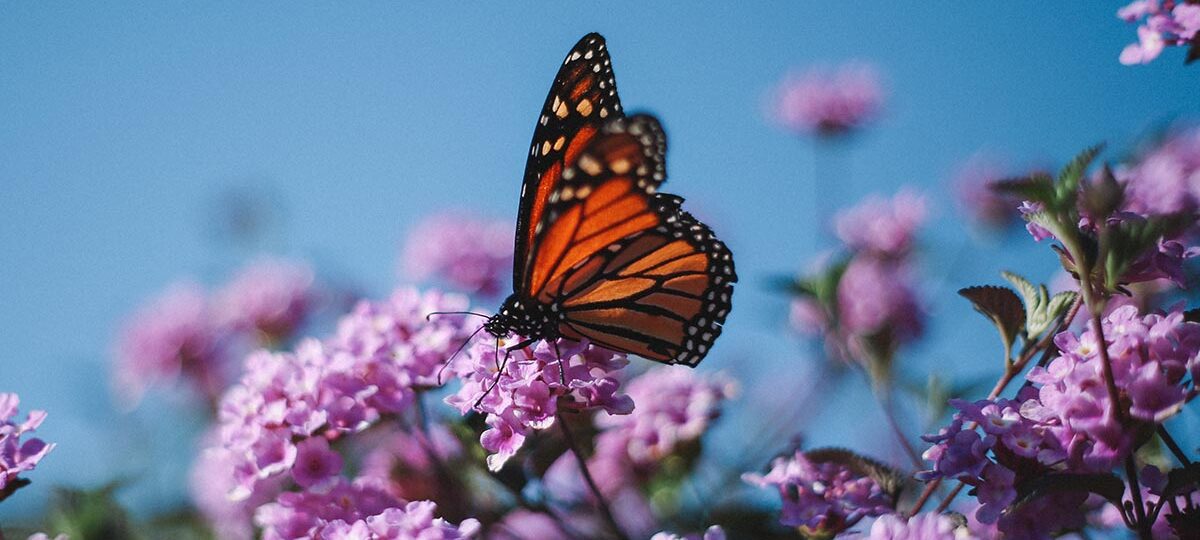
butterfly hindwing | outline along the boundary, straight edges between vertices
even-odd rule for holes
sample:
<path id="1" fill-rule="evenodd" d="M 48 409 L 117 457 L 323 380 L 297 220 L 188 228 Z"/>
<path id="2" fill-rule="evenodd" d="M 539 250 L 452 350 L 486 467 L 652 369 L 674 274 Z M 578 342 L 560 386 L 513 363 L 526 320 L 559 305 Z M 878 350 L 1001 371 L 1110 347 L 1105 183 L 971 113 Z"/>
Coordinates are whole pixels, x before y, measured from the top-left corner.
<path id="1" fill-rule="evenodd" d="M 573 161 L 606 121 L 623 115 L 607 46 L 600 34 L 591 33 L 583 37 L 567 55 L 552 85 L 538 119 L 530 148 L 522 187 L 515 243 L 514 274 L 514 290 L 520 290 L 527 282 L 536 225 L 542 222 L 550 196 L 557 188 L 567 163 Z"/>
<path id="2" fill-rule="evenodd" d="M 735 274 L 729 251 L 707 227 L 680 209 L 681 197 L 655 193 L 664 178 L 665 136 L 654 117 L 642 115 L 609 121 L 563 172 L 560 184 L 548 197 L 546 213 L 535 231 L 530 273 L 530 297 L 562 311 L 561 333 L 575 339 L 586 338 L 601 345 L 663 362 L 696 365 L 704 356 L 719 333 L 729 310 Z"/>

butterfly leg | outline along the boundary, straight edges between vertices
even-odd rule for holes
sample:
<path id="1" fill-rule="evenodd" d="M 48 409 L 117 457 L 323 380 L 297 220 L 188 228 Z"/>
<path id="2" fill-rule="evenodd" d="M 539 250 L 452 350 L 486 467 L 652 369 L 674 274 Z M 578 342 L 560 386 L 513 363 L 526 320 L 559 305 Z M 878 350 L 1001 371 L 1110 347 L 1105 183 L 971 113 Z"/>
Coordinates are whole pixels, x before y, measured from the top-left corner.
<path id="1" fill-rule="evenodd" d="M 503 361 L 498 361 L 499 353 L 499 341 L 497 338 L 497 350 L 496 352 L 497 362 L 496 366 L 497 370 L 496 374 L 489 386 L 476 402 L 474 407 L 479 408 L 486 397 L 497 387 L 503 373 L 511 356 L 512 351 L 523 349 L 536 341 L 536 339 L 528 339 L 506 348 Z"/>
<path id="2" fill-rule="evenodd" d="M 558 363 L 560 378 L 560 384 L 566 388 L 565 365 L 563 361 L 557 340 L 554 343 L 554 348 L 556 356 Z"/>

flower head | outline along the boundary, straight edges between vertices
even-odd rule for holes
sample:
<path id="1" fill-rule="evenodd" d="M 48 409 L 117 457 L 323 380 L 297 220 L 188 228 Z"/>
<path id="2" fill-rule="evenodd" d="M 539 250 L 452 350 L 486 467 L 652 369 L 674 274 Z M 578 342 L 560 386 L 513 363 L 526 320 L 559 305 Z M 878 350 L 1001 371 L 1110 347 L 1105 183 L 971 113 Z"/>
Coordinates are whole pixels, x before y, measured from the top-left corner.
<path id="1" fill-rule="evenodd" d="M 767 475 L 743 474 L 743 480 L 753 485 L 776 488 L 783 501 L 782 523 L 787 526 L 804 527 L 811 531 L 834 534 L 852 527 L 863 517 L 878 516 L 891 512 L 895 502 L 875 480 L 839 463 L 811 461 L 803 452 L 798 452 L 792 457 L 783 457 L 776 459 Z"/>
<path id="2" fill-rule="evenodd" d="M 118 339 L 114 377 L 115 386 L 122 400 L 136 405 L 149 385 L 172 382 L 183 373 L 205 393 L 218 392 L 225 382 L 228 358 L 221 346 L 221 328 L 216 324 L 204 291 L 199 285 L 189 282 L 181 282 L 171 286 L 161 295 L 139 309 L 125 324 Z"/>
<path id="3" fill-rule="evenodd" d="M 281 494 L 275 502 L 259 507 L 254 521 L 263 529 L 263 540 L 279 540 L 295 538 L 360 539 L 367 540 L 414 539 L 444 540 L 472 538 L 480 531 L 480 524 L 475 519 L 467 519 L 457 526 L 435 516 L 436 505 L 429 501 L 404 502 L 394 498 L 378 485 L 368 480 L 348 481 L 341 479 L 326 491 L 307 491 Z"/>
<path id="4" fill-rule="evenodd" d="M 19 397 L 12 393 L 0 393 L 0 500 L 4 499 L 26 483 L 20 476 L 24 473 L 33 470 L 40 461 L 56 446 L 52 443 L 49 444 L 38 438 L 27 438 L 22 442 L 21 437 L 39 427 L 46 417 L 46 412 L 39 410 L 30 411 L 24 421 L 17 421 Z"/>
<path id="5" fill-rule="evenodd" d="M 224 287 L 216 293 L 214 304 L 215 316 L 220 323 L 236 331 L 254 333 L 260 343 L 281 343 L 293 334 L 307 318 L 315 304 L 317 292 L 315 288 L 313 271 L 306 265 L 279 259 L 266 258 L 254 262 L 244 268 Z"/>
<path id="6" fill-rule="evenodd" d="M 449 358 L 470 333 L 463 317 L 455 315 L 425 319 L 425 314 L 434 311 L 458 311 L 466 308 L 466 298 L 400 288 L 387 302 L 363 302 L 340 322 L 338 334 L 324 343 L 311 338 L 300 342 L 293 353 L 256 352 L 247 357 L 243 377 L 222 397 L 219 413 L 220 445 L 234 454 L 236 485 L 231 494 L 236 499 L 247 499 L 266 481 L 285 474 L 302 486 L 322 484 L 340 469 L 340 462 L 321 439 L 332 440 L 361 431 L 386 415 L 400 414 L 409 408 L 417 390 L 433 385 L 439 364 Z"/>
<path id="7" fill-rule="evenodd" d="M 723 402 L 735 393 L 736 387 L 733 382 L 720 375 L 705 377 L 684 366 L 663 366 L 651 370 L 633 379 L 626 387 L 626 392 L 637 406 L 629 415 L 597 417 L 596 424 L 603 430 L 597 441 L 597 449 L 606 446 L 606 439 L 619 440 L 623 457 L 639 467 L 657 464 L 660 460 L 676 451 L 679 446 L 699 439 L 718 415 Z"/>
<path id="8" fill-rule="evenodd" d="M 873 523 L 866 540 L 959 540 L 963 538 L 965 532 L 963 527 L 950 517 L 945 515 L 931 512 L 924 512 L 906 519 L 902 516 L 897 514 L 887 514 L 882 516 Z"/>
<path id="9" fill-rule="evenodd" d="M 503 344 L 487 343 L 482 340 L 474 346 L 471 362 L 457 362 L 451 367 L 463 383 L 459 391 L 445 401 L 464 414 L 473 410 L 485 414 L 489 429 L 482 434 L 481 443 L 490 454 L 487 459 L 489 469 L 498 470 L 522 446 L 528 433 L 551 427 L 560 408 L 576 411 L 602 409 L 610 414 L 627 414 L 633 410 L 633 401 L 627 396 L 618 392 L 620 384 L 614 373 L 628 363 L 626 356 L 588 344 L 562 339 L 553 342 L 540 341 L 526 348 L 510 351 L 503 348 Z"/>
<path id="10" fill-rule="evenodd" d="M 870 252 L 880 257 L 893 258 L 905 256 L 914 244 L 916 230 L 925 222 L 927 212 L 925 197 L 909 191 L 900 191 L 889 200 L 876 195 L 869 196 L 857 205 L 839 212 L 834 220 L 837 235 L 851 250 Z"/>
<path id="11" fill-rule="evenodd" d="M 1137 0 L 1119 9 L 1117 13 L 1118 18 L 1130 23 L 1143 22 L 1137 27 L 1138 42 L 1126 46 L 1119 55 L 1120 63 L 1127 65 L 1146 64 L 1158 57 L 1167 46 L 1184 46 L 1189 44 L 1200 30 L 1200 6 L 1193 3 L 1173 0 Z"/>
<path id="12" fill-rule="evenodd" d="M 418 225 L 410 234 L 403 251 L 401 265 L 405 274 L 417 280 L 435 278 L 467 293 L 493 297 L 502 290 L 512 266 L 512 224 L 502 220 L 487 220 L 461 213 L 447 213 L 430 217 Z"/>
<path id="13" fill-rule="evenodd" d="M 920 336 L 923 330 L 924 322 L 923 312 L 903 264 L 895 262 L 862 256 L 852 259 L 839 281 L 837 291 L 839 318 L 842 330 L 848 334 L 864 337 L 886 332 L 891 341 L 898 343 L 908 342 Z"/>
<path id="14" fill-rule="evenodd" d="M 882 106 L 884 92 L 875 68 L 865 64 L 846 64 L 833 70 L 815 69 L 799 75 L 789 75 L 777 88 L 772 111 L 774 120 L 787 129 L 796 133 L 823 136 L 836 136 L 856 131 L 876 118 Z"/>
<path id="15" fill-rule="evenodd" d="M 651 540 L 725 540 L 726 536 L 723 529 L 719 526 L 714 525 L 705 530 L 704 534 L 680 535 L 664 531 L 657 533 L 651 537 Z"/>

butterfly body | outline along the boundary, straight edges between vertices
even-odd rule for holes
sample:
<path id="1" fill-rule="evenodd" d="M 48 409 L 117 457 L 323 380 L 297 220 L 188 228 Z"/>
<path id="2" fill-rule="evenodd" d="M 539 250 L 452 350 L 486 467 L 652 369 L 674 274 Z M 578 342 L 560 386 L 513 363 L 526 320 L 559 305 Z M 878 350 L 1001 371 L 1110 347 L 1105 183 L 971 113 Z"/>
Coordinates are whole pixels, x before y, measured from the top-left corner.
<path id="1" fill-rule="evenodd" d="M 657 119 L 648 115 L 623 115 L 605 42 L 598 34 L 588 34 L 569 52 L 552 86 L 535 129 L 523 183 L 516 235 L 512 294 L 483 328 L 498 338 L 514 333 L 529 339 L 585 339 L 607 348 L 662 362 L 694 366 L 709 352 L 729 312 L 733 285 L 737 278 L 729 250 L 706 225 L 681 209 L 682 197 L 657 192 L 665 177 L 666 138 Z"/>

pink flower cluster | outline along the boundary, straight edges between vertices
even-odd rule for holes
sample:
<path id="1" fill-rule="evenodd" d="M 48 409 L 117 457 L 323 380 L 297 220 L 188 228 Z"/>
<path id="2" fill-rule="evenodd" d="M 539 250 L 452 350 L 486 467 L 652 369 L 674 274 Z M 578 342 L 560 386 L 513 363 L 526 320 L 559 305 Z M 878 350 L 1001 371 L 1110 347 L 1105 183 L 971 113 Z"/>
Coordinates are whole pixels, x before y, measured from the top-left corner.
<path id="1" fill-rule="evenodd" d="M 191 282 L 176 283 L 137 311 L 125 324 L 117 340 L 114 371 L 114 386 L 125 405 L 137 404 L 149 386 L 174 382 L 182 376 L 204 396 L 215 401 L 231 380 L 235 355 L 249 347 L 281 344 L 296 332 L 313 311 L 319 294 L 310 268 L 302 264 L 275 259 L 262 259 L 251 264 L 238 273 L 230 283 L 211 296 L 198 284 Z"/>
<path id="2" fill-rule="evenodd" d="M 1114 174 L 1125 187 L 1125 199 L 1124 210 L 1141 215 L 1162 215 L 1183 212 L 1191 212 L 1200 209 L 1200 128 L 1191 127 L 1173 131 L 1132 160 L 1115 168 Z"/>
<path id="3" fill-rule="evenodd" d="M 960 210 L 978 224 L 994 229 L 1005 228 L 1018 221 L 1019 215 L 1017 208 L 1020 201 L 1011 195 L 999 192 L 990 185 L 995 182 L 1011 176 L 1000 162 L 985 156 L 975 155 L 962 164 L 956 172 L 952 181 Z"/>
<path id="4" fill-rule="evenodd" d="M 1117 17 L 1131 23 L 1142 21 L 1137 28 L 1138 42 L 1126 46 L 1122 51 L 1119 58 L 1121 63 L 1127 65 L 1146 64 L 1158 57 L 1166 46 L 1184 46 L 1192 42 L 1200 28 L 1200 4 L 1178 0 L 1136 0 L 1118 10 Z"/>
<path id="5" fill-rule="evenodd" d="M 975 516 L 983 523 L 998 523 L 1000 531 L 1018 535 L 1038 531 L 1039 535 L 1080 525 L 1084 519 L 1081 509 L 1087 493 L 1059 492 L 1021 507 L 1021 512 L 1008 511 L 1017 496 L 1016 486 L 1036 477 L 1054 472 L 1092 473 L 1111 470 L 1141 443 L 1146 432 L 1177 412 L 1197 391 L 1184 380 L 1200 371 L 1200 324 L 1184 322 L 1182 312 L 1141 316 L 1132 305 L 1115 309 L 1102 323 L 1121 401 L 1120 411 L 1111 404 L 1103 378 L 1098 337 L 1093 327 L 1078 336 L 1065 331 L 1054 338 L 1061 354 L 1046 367 L 1033 369 L 1027 378 L 1036 385 L 1023 388 L 1015 401 L 1001 398 L 970 403 L 958 400 L 951 402 L 959 411 L 950 426 L 924 439 L 935 444 L 923 455 L 934 467 L 918 476 L 926 480 L 940 477 L 955 478 L 975 488 L 972 492 L 981 505 Z"/>
<path id="6" fill-rule="evenodd" d="M 452 368 L 463 384 L 457 393 L 446 398 L 446 402 L 464 414 L 474 411 L 485 414 L 488 428 L 481 436 L 481 444 L 490 454 L 487 458 L 488 468 L 496 472 L 518 451 L 532 432 L 550 428 L 560 410 L 576 411 L 602 409 L 611 414 L 629 414 L 633 409 L 633 400 L 618 392 L 620 384 L 615 372 L 628 364 L 626 356 L 588 344 L 561 339 L 554 342 L 540 341 L 526 348 L 509 351 L 504 348 L 508 340 L 497 343 L 482 340 L 475 345 L 469 362 L 455 362 Z"/>
<path id="7" fill-rule="evenodd" d="M 865 517 L 880 516 L 892 512 L 895 503 L 875 480 L 854 471 L 848 466 L 832 462 L 813 462 L 800 450 L 794 456 L 777 458 L 766 475 L 747 473 L 741 478 L 752 485 L 776 488 L 784 504 L 780 522 L 791 527 L 805 527 L 811 531 L 833 535 L 852 527 Z"/>
<path id="8" fill-rule="evenodd" d="M 908 518 L 895 514 L 889 514 L 879 517 L 872 525 L 866 537 L 867 540 L 962 540 L 970 534 L 962 530 L 949 516 L 931 512 L 924 512 Z"/>
<path id="9" fill-rule="evenodd" d="M 479 521 L 467 519 L 456 525 L 435 516 L 436 504 L 429 501 L 405 502 L 394 497 L 372 479 L 362 479 L 352 482 L 340 479 L 326 490 L 281 494 L 276 502 L 258 508 L 255 521 L 263 529 L 263 540 L 288 540 L 296 538 L 308 538 L 332 540 L 450 540 L 476 537 L 481 528 Z"/>
<path id="10" fill-rule="evenodd" d="M 678 450 L 680 446 L 699 440 L 720 413 L 723 403 L 737 392 L 736 384 L 722 375 L 703 376 L 690 368 L 679 366 L 664 366 L 654 368 L 630 381 L 626 386 L 626 392 L 636 405 L 632 414 L 620 416 L 601 416 L 596 418 L 595 423 L 602 431 L 597 440 L 596 460 L 603 456 L 602 448 L 618 449 L 617 455 L 610 457 L 628 462 L 637 467 L 651 467 Z"/>
<path id="11" fill-rule="evenodd" d="M 1193 377 L 1200 372 L 1200 324 L 1185 322 L 1182 311 L 1141 316 L 1135 306 L 1121 306 L 1107 315 L 1102 324 L 1115 382 L 1122 399 L 1119 413 L 1110 400 L 1103 382 L 1099 340 L 1095 329 L 1090 327 L 1080 336 L 1065 331 L 1054 338 L 1061 354 L 1045 368 L 1035 368 L 1028 376 L 1029 380 L 1041 385 L 1038 397 L 1039 406 L 1030 405 L 1023 411 L 1025 415 L 1062 426 L 1056 435 L 1063 445 L 1072 464 L 1085 467 L 1110 468 L 1121 461 L 1135 445 L 1139 430 L 1146 425 L 1160 423 L 1180 410 L 1186 401 L 1195 395 L 1195 388 L 1184 388 L 1183 379 L 1190 373 Z"/>
<path id="12" fill-rule="evenodd" d="M 602 494 L 619 505 L 621 511 L 617 518 L 625 530 L 649 534 L 655 527 L 651 506 L 643 491 L 644 486 L 652 484 L 663 463 L 674 456 L 687 460 L 696 455 L 701 438 L 720 414 L 725 403 L 736 391 L 736 384 L 721 374 L 706 376 L 684 366 L 664 366 L 654 368 L 632 379 L 625 387 L 636 406 L 630 414 L 618 416 L 597 415 L 593 421 L 600 431 L 594 440 L 595 451 L 587 461 L 588 468 Z M 587 496 L 587 488 L 578 468 L 578 462 L 574 454 L 565 453 L 546 472 L 546 484 L 561 498 L 569 495 L 570 500 L 581 500 Z"/>
<path id="13" fill-rule="evenodd" d="M 459 213 L 447 213 L 432 216 L 415 227 L 409 235 L 402 253 L 402 273 L 419 281 L 433 278 L 466 293 L 494 297 L 504 289 L 513 266 L 513 225 L 505 220 L 488 220 Z"/>
<path id="14" fill-rule="evenodd" d="M 340 457 L 329 449 L 328 441 L 363 430 L 385 416 L 403 413 L 412 404 L 416 391 L 434 384 L 437 368 L 470 334 L 462 315 L 440 316 L 427 321 L 425 315 L 433 311 L 457 311 L 467 308 L 466 297 L 398 289 L 387 302 L 363 302 L 340 322 L 337 335 L 325 343 L 307 338 L 291 353 L 255 352 L 246 358 L 243 377 L 222 397 L 219 414 L 220 446 L 233 454 L 236 486 L 231 494 L 235 500 L 249 497 L 260 484 L 282 474 L 306 489 L 330 481 L 341 471 Z"/>
<path id="15" fill-rule="evenodd" d="M 23 473 L 33 470 L 36 466 L 56 445 L 37 438 L 27 438 L 22 442 L 21 437 L 38 428 L 46 417 L 46 412 L 39 410 L 30 411 L 24 421 L 17 421 L 19 397 L 12 393 L 0 393 L 0 500 L 5 499 L 26 482 L 20 477 Z"/>
<path id="16" fill-rule="evenodd" d="M 832 305 L 821 305 L 816 297 L 802 296 L 793 301 L 791 317 L 792 323 L 801 333 L 825 333 L 829 347 L 838 356 L 863 357 L 862 344 L 867 339 L 885 342 L 889 348 L 914 340 L 922 334 L 924 323 L 923 310 L 916 293 L 908 262 L 918 229 L 926 217 L 926 203 L 923 197 L 907 191 L 902 191 L 889 200 L 873 195 L 859 205 L 840 212 L 835 219 L 837 233 L 846 246 L 850 257 L 837 281 L 836 300 Z"/>
<path id="17" fill-rule="evenodd" d="M 257 261 L 241 270 L 230 282 L 217 292 L 214 305 L 218 322 L 235 331 L 257 333 L 262 343 L 278 343 L 290 336 L 302 325 L 312 310 L 316 297 L 313 271 L 309 266 L 279 259 L 266 258 Z"/>
<path id="18" fill-rule="evenodd" d="M 454 492 L 454 488 L 459 486 L 450 485 L 444 475 L 447 471 L 440 468 L 453 467 L 465 457 L 462 445 L 445 424 L 431 424 L 428 428 L 428 433 L 403 431 L 398 429 L 375 433 L 361 441 L 363 447 L 360 476 L 380 479 L 392 495 L 405 500 L 436 500 L 443 503 L 462 496 Z"/>
<path id="19" fill-rule="evenodd" d="M 1081 215 L 1077 226 L 1085 235 L 1098 236 L 1100 222 L 1109 225 L 1135 225 L 1157 217 L 1193 212 L 1200 208 L 1200 160 L 1196 156 L 1200 148 L 1200 128 L 1173 133 L 1138 159 L 1121 165 L 1114 170 L 1114 175 L 1123 188 L 1124 196 L 1120 208 L 1107 217 Z M 1193 225 L 1159 238 L 1156 245 L 1136 254 L 1136 259 L 1118 280 L 1125 284 L 1168 279 L 1179 285 L 1185 285 L 1184 262 L 1200 254 L 1200 226 Z M 1046 209 L 1041 202 L 1023 201 L 1017 209 L 1027 220 L 1026 229 L 1036 241 L 1057 240 L 1054 232 L 1028 218 Z"/>
<path id="20" fill-rule="evenodd" d="M 778 87 L 772 103 L 772 116 L 782 127 L 799 134 L 811 134 L 824 137 L 842 135 L 855 131 L 875 119 L 879 114 L 885 96 L 876 69 L 866 64 L 846 64 L 833 70 L 815 69 L 799 75 L 789 75 Z"/>
<path id="21" fill-rule="evenodd" d="M 909 190 L 901 190 L 890 199 L 871 194 L 853 207 L 840 211 L 834 218 L 835 230 L 839 239 L 852 251 L 863 252 L 879 258 L 895 259 L 907 255 L 915 242 L 916 232 L 927 218 L 927 205 L 924 197 Z"/>
<path id="22" fill-rule="evenodd" d="M 725 540 L 726 536 L 724 530 L 719 526 L 710 526 L 703 534 L 679 535 L 668 532 L 659 532 L 652 536 L 650 540 Z"/>

